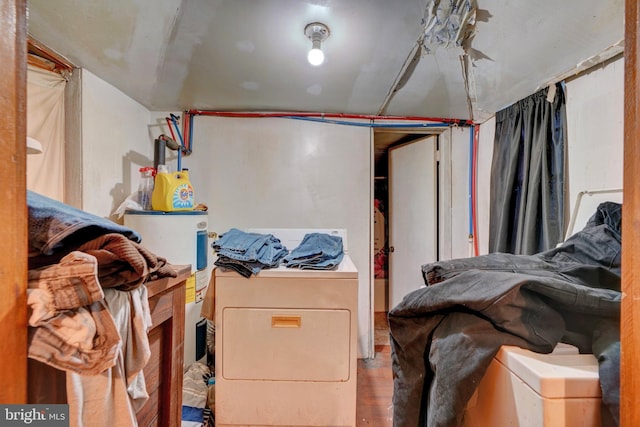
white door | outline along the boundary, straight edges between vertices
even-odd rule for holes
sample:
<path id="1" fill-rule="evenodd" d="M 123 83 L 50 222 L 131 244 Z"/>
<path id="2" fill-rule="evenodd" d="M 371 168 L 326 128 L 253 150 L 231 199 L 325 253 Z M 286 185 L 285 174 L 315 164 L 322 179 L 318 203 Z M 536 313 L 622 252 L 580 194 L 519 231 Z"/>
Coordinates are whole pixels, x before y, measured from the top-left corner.
<path id="1" fill-rule="evenodd" d="M 389 308 L 395 307 L 406 294 L 424 285 L 421 270 L 422 265 L 436 260 L 437 234 L 437 199 L 436 136 L 430 136 L 390 149 L 389 154 L 389 304 Z"/>

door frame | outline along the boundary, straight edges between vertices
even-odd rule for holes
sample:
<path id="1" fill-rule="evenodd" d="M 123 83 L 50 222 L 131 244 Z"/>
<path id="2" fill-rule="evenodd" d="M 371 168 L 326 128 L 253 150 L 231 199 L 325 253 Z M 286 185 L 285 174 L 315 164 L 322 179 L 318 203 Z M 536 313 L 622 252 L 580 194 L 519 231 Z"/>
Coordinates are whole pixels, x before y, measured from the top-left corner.
<path id="1" fill-rule="evenodd" d="M 376 136 L 381 133 L 387 134 L 391 133 L 399 135 L 397 139 L 384 147 L 387 158 L 390 148 L 412 142 L 412 140 L 404 140 L 409 135 L 418 138 L 436 136 L 439 146 L 439 160 L 441 164 L 451 165 L 452 158 L 451 149 L 452 133 L 449 125 L 443 123 L 442 127 L 433 127 L 426 131 L 424 127 L 414 127 L 398 129 L 388 128 L 377 128 L 372 133 L 372 184 L 371 197 L 372 215 L 375 201 L 375 179 L 377 175 L 375 153 L 378 148 L 376 144 Z M 450 215 L 452 199 L 451 192 L 446 192 L 441 198 L 438 214 L 441 221 L 438 232 L 441 238 L 438 250 L 441 255 L 449 259 L 452 252 L 451 238 L 452 234 L 452 223 Z M 371 303 L 372 319 L 375 305 L 375 279 L 374 275 L 373 224 L 374 220 L 372 216 L 371 221 L 371 265 L 370 269 L 371 285 Z M 452 172 L 451 167 L 444 168 L 440 167 L 438 178 L 442 186 L 452 187 Z M 389 290 L 387 285 L 385 299 L 389 302 Z"/>
<path id="2" fill-rule="evenodd" d="M 440 239 L 439 206 L 439 197 L 441 182 L 439 175 L 439 135 L 429 134 L 408 142 L 392 145 L 388 150 L 388 239 L 389 245 L 388 268 L 388 283 L 387 298 L 391 308 L 400 302 L 401 298 L 395 290 L 400 287 L 400 294 L 406 294 L 403 286 L 394 286 L 393 279 L 397 270 L 394 266 L 399 261 L 394 248 L 398 244 L 394 222 L 397 226 L 398 213 L 394 211 L 393 202 L 393 188 L 398 186 L 393 182 L 397 176 L 392 163 L 393 152 L 418 143 L 428 143 L 429 158 L 427 162 L 433 161 L 433 165 L 425 165 L 421 172 L 432 171 L 433 176 L 429 178 L 423 177 L 429 180 L 433 179 L 433 188 L 425 188 L 422 197 L 433 190 L 433 198 L 436 202 L 436 206 L 432 211 L 435 216 L 432 230 L 419 230 L 420 233 L 424 232 L 425 236 L 432 234 L 435 241 L 428 245 L 429 249 L 425 248 L 427 253 L 433 249 L 433 261 L 438 261 Z M 397 166 L 406 166 L 402 164 Z M 413 168 L 415 172 L 415 163 Z"/>
<path id="3" fill-rule="evenodd" d="M 621 401 L 620 426 L 629 427 L 640 425 L 640 407 L 636 401 L 640 393 L 640 371 L 638 367 L 637 354 L 640 349 L 640 284 L 637 279 L 640 275 L 640 223 L 638 219 L 640 212 L 640 185 L 637 178 L 637 172 L 640 168 L 640 74 L 637 70 L 640 66 L 640 30 L 640 7 L 637 0 L 626 0 L 625 11 L 624 84 L 624 149 L 622 227 L 622 281 L 621 340 L 620 391 Z"/>
<path id="4" fill-rule="evenodd" d="M 3 219 L 0 223 L 0 278 L 2 282 L 0 289 L 0 350 L 3 359 L 0 365 L 0 376 L 4 385 L 0 390 L 0 403 L 26 403 L 27 387 L 27 301 L 26 293 L 27 279 L 28 230 L 26 196 L 26 91 L 27 37 L 26 0 L 3 0 L 0 4 L 0 20 L 4 26 L 0 48 L 0 60 L 3 64 L 0 82 L 0 91 L 5 95 L 0 98 L 0 108 L 3 112 L 3 119 L 0 123 L 0 150 L 3 154 L 0 158 L 0 185 L 3 195 Z"/>

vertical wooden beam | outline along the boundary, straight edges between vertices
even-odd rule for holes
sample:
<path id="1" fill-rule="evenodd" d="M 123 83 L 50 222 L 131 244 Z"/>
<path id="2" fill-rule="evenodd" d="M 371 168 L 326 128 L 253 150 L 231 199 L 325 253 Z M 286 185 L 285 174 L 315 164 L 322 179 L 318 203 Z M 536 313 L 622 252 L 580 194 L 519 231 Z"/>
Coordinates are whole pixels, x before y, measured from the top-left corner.
<path id="1" fill-rule="evenodd" d="M 637 0 L 626 0 L 625 19 L 625 56 L 624 139 L 624 196 L 622 226 L 622 289 L 623 293 L 621 327 L 621 426 L 626 427 L 640 426 L 640 405 L 636 404 L 640 394 L 640 364 L 638 360 L 640 353 L 640 184 L 638 184 L 638 174 L 640 169 L 640 84 L 638 69 L 638 57 L 640 46 L 638 24 L 640 20 L 640 10 Z"/>
<path id="2" fill-rule="evenodd" d="M 26 403 L 27 355 L 27 317 L 26 294 L 27 272 L 27 219 L 26 196 L 26 12 L 26 0 L 1 0 L 0 5 L 0 65 L 0 107 L 3 117 L 0 122 L 0 195 L 3 213 L 0 224 L 0 403 Z"/>

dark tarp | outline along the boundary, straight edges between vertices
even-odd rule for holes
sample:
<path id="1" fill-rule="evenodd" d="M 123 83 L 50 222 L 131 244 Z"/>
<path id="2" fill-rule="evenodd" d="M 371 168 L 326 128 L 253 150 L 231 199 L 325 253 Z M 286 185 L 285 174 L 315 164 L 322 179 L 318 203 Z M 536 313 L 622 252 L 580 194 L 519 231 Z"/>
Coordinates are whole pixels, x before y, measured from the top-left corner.
<path id="1" fill-rule="evenodd" d="M 574 235 L 559 247 L 534 255 L 518 255 L 499 253 L 423 265 L 423 273 L 427 286 L 409 294 L 389 312 L 392 366 L 394 379 L 393 414 L 395 427 L 455 427 L 460 425 L 468 401 L 501 345 L 514 345 L 540 353 L 550 353 L 559 341 L 574 345 L 585 353 L 593 353 L 598 360 L 603 403 L 611 410 L 602 412 L 617 423 L 619 408 L 619 326 L 620 300 L 621 205 L 609 202 L 600 205 L 584 229 Z"/>

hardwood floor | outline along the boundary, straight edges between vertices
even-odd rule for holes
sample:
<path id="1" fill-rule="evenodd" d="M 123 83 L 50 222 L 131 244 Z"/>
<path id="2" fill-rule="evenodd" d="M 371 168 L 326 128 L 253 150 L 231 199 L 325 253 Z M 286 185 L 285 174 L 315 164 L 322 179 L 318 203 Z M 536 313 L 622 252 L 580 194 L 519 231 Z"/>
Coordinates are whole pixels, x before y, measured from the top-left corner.
<path id="1" fill-rule="evenodd" d="M 375 327 L 375 357 L 371 359 L 359 359 L 358 362 L 356 426 L 360 426 L 392 427 L 392 406 L 393 384 L 391 365 L 389 340 L 386 313 L 375 313 L 374 323 Z"/>

